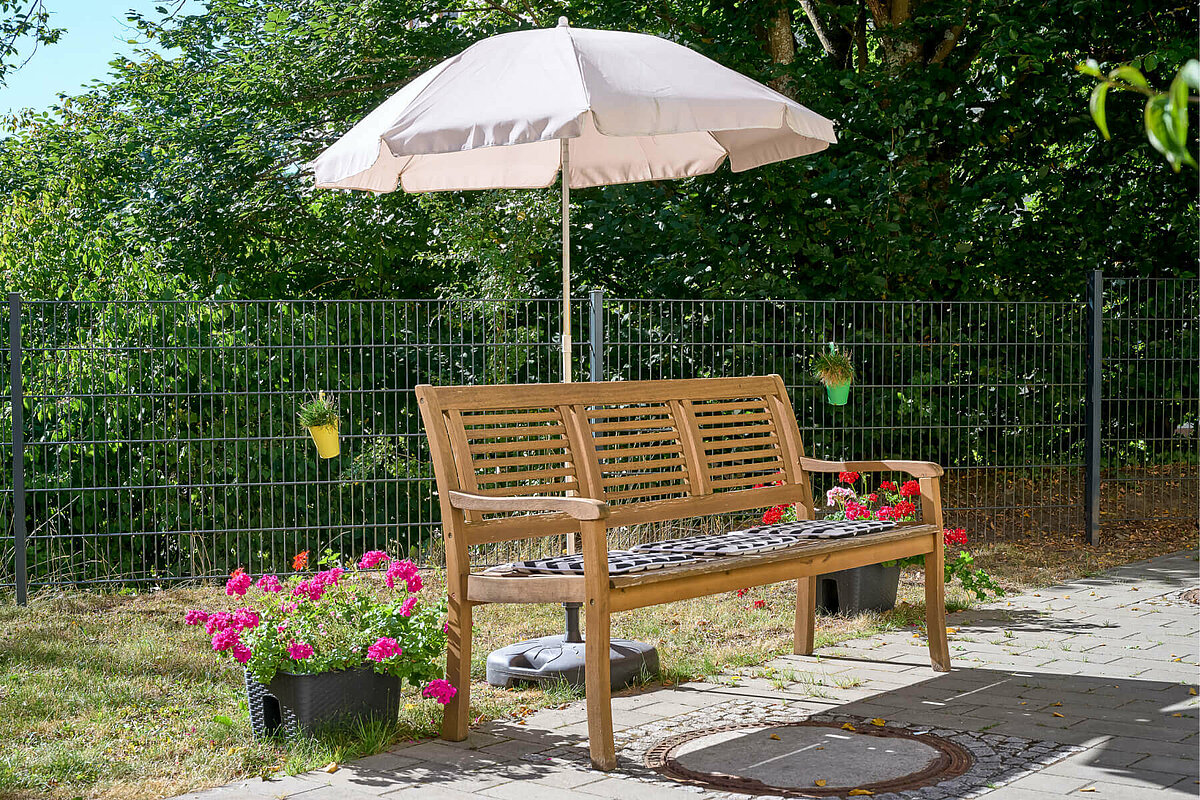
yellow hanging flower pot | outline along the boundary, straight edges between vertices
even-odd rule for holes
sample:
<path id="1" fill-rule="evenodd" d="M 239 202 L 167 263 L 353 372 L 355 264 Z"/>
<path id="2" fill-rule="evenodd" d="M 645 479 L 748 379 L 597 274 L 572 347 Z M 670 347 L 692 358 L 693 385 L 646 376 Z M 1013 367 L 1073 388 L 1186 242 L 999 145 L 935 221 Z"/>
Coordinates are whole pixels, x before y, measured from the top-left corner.
<path id="1" fill-rule="evenodd" d="M 339 421 L 336 406 L 332 400 L 327 398 L 322 390 L 315 399 L 302 405 L 298 413 L 301 424 L 307 427 L 313 440 L 317 447 L 319 457 L 325 459 L 333 458 L 340 454 Z"/>
<path id="2" fill-rule="evenodd" d="M 310 427 L 309 431 L 317 447 L 319 458 L 328 459 L 340 455 L 340 443 L 337 424 Z"/>

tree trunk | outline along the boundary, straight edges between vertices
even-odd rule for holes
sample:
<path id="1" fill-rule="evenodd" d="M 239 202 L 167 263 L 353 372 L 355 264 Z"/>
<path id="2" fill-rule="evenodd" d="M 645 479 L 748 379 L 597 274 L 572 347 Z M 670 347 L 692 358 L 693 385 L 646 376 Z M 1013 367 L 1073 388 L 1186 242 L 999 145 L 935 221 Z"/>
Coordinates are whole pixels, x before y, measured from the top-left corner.
<path id="1" fill-rule="evenodd" d="M 795 56 L 795 44 L 790 11 L 786 3 L 781 0 L 777 3 L 776 12 L 768 26 L 767 38 L 772 64 L 787 65 L 793 63 Z M 785 75 L 770 81 L 772 88 L 795 100 L 796 90 L 793 79 Z"/>

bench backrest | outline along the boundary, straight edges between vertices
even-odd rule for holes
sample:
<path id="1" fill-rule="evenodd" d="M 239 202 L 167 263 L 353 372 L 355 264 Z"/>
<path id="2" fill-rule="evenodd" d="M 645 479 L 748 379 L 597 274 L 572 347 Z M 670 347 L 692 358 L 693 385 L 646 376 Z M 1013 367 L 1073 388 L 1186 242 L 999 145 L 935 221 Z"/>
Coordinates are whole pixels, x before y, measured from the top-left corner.
<path id="1" fill-rule="evenodd" d="M 572 531 L 574 523 L 563 515 L 516 516 L 454 511 L 445 500 L 450 490 L 497 496 L 584 496 L 611 504 L 610 527 L 750 510 L 785 503 L 800 503 L 812 513 L 811 491 L 806 473 L 798 466 L 803 450 L 792 407 L 780 377 L 772 375 L 758 377 L 588 383 L 437 387 L 423 385 L 416 388 L 441 497 L 444 529 L 462 527 L 467 545 Z"/>

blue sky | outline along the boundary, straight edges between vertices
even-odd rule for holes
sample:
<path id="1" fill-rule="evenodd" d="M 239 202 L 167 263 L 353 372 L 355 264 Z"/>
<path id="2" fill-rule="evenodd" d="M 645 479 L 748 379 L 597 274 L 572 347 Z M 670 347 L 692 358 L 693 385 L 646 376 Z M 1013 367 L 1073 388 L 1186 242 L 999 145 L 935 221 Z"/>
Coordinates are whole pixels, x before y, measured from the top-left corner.
<path id="1" fill-rule="evenodd" d="M 108 73 L 108 63 L 118 54 L 130 54 L 135 47 L 125 42 L 134 36 L 125 20 L 126 12 L 132 8 L 152 15 L 155 5 L 175 6 L 160 0 L 45 0 L 54 25 L 68 30 L 56 45 L 40 48 L 24 68 L 10 76 L 7 86 L 0 88 L 0 113 L 27 107 L 43 109 L 55 102 L 58 93 L 77 94 L 83 85 Z M 188 0 L 189 10 L 200 7 L 198 0 Z"/>

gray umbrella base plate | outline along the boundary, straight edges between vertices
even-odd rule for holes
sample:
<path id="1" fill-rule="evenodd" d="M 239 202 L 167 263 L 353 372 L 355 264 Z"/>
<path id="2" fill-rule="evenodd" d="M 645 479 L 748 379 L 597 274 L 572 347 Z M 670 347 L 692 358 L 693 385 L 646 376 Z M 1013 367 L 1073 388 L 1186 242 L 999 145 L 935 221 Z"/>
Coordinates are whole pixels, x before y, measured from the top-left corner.
<path id="1" fill-rule="evenodd" d="M 494 686 L 507 688 L 515 685 L 551 683 L 562 681 L 576 688 L 583 688 L 585 684 L 585 644 L 566 642 L 563 635 L 555 635 L 516 643 L 491 652 L 487 658 L 486 678 L 488 683 Z M 618 689 L 638 681 L 644 673 L 653 676 L 659 672 L 659 657 L 655 647 L 646 643 L 613 638 L 610 645 L 610 664 L 611 688 Z"/>

